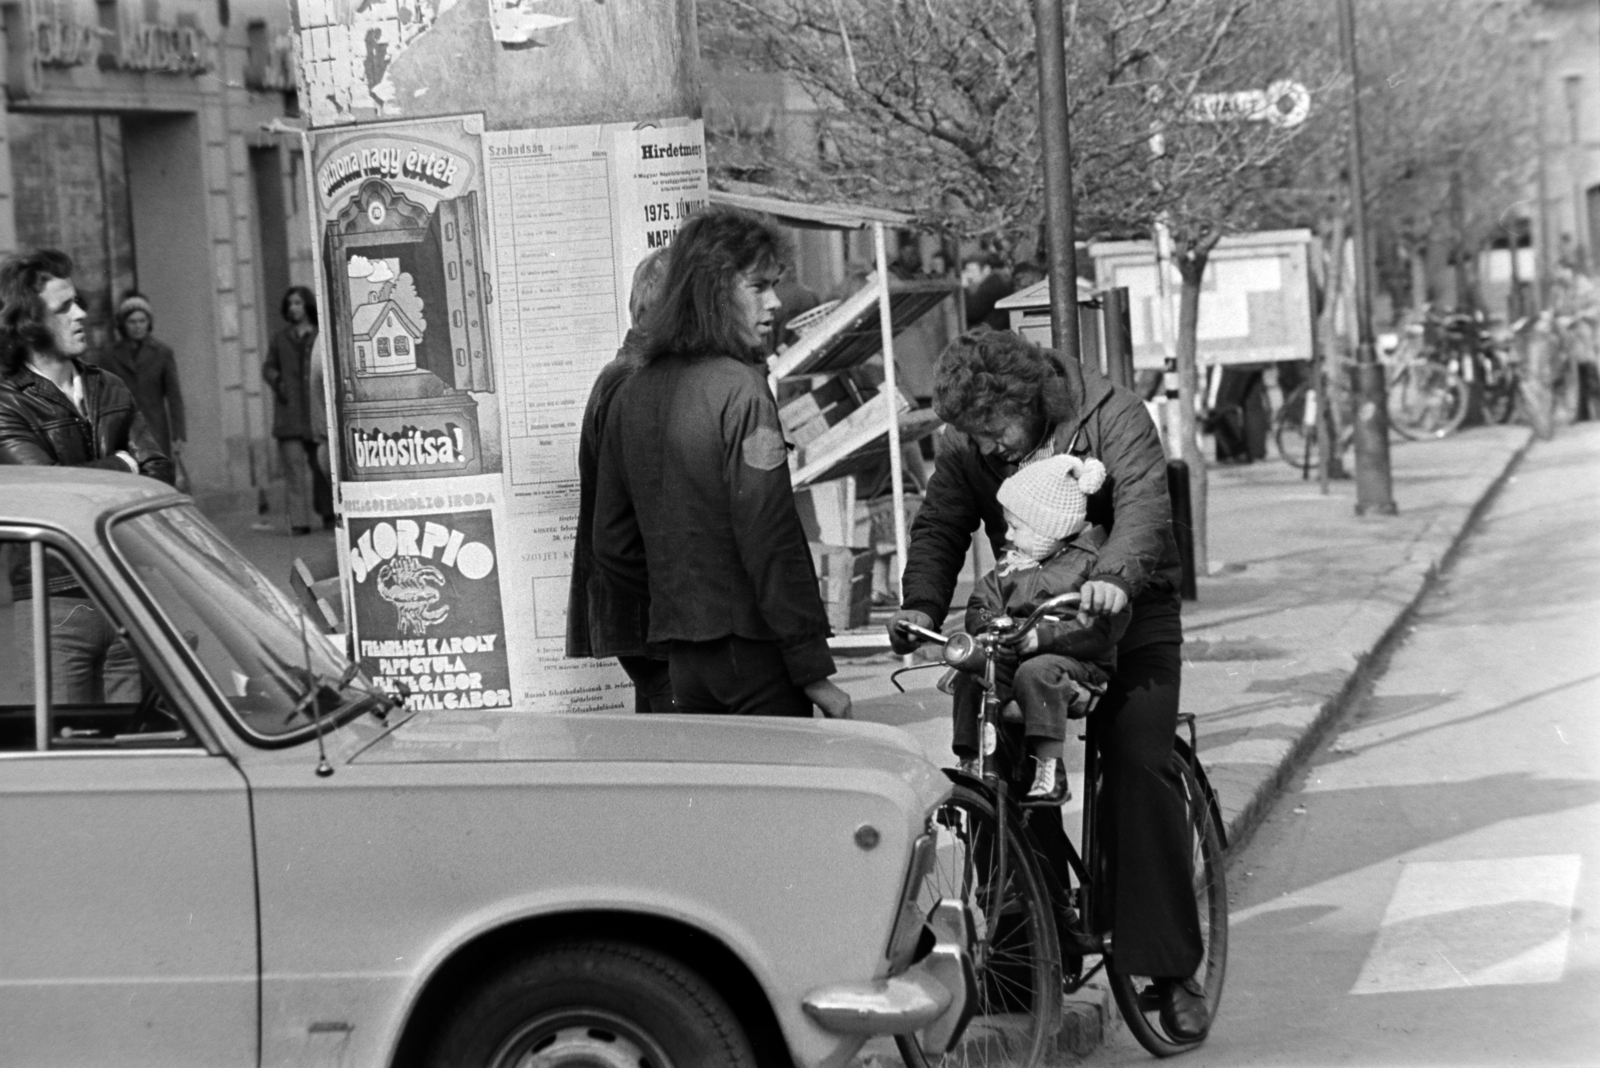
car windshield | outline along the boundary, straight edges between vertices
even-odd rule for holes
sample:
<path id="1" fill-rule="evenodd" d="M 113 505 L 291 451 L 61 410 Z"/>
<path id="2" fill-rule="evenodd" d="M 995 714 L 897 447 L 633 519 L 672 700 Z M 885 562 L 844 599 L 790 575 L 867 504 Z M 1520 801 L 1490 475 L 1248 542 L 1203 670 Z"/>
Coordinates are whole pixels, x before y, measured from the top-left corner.
<path id="1" fill-rule="evenodd" d="M 292 599 L 245 558 L 189 503 L 148 512 L 115 522 L 110 531 L 110 540 L 172 624 L 240 722 L 256 735 L 276 737 L 304 730 L 312 722 L 307 711 L 295 711 L 311 688 L 337 687 L 348 663 L 336 645 L 303 615 Z M 322 700 L 324 710 L 338 701 Z"/>

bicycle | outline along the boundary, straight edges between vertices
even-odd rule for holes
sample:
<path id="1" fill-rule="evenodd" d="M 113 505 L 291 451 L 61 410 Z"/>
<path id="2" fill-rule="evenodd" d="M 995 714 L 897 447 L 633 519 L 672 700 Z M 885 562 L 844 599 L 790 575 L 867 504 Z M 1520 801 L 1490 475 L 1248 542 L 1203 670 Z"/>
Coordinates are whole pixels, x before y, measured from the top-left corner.
<path id="1" fill-rule="evenodd" d="M 1445 437 L 1455 432 L 1467 416 L 1470 397 L 1469 377 L 1473 372 L 1477 342 L 1477 325 L 1470 315 L 1435 316 L 1431 314 L 1421 323 L 1410 326 L 1393 355 L 1387 379 L 1389 420 L 1392 430 L 1410 440 Z"/>
<path id="2" fill-rule="evenodd" d="M 936 1060 L 925 1056 L 915 1035 L 897 1036 L 896 1043 L 908 1068 L 962 1064 L 1031 1068 L 1041 1062 L 1059 1029 L 1063 996 L 1077 991 L 1103 970 L 1127 1027 L 1146 1050 L 1163 1058 L 1195 1048 L 1205 1039 L 1174 1036 L 1160 1023 L 1160 996 L 1153 980 L 1123 974 L 1108 966 L 1115 954 L 1113 932 L 1096 918 L 1108 914 L 1097 905 L 1107 885 L 1109 861 L 1100 848 L 1097 827 L 1103 783 L 1092 711 L 1086 719 L 1082 853 L 1063 836 L 1068 885 L 1062 885 L 1032 830 L 1036 820 L 1061 818 L 1059 807 L 1028 807 L 1017 800 L 1027 788 L 1020 723 L 1008 719 L 996 672 L 996 649 L 1021 639 L 1041 621 L 1076 607 L 1080 595 L 1071 592 L 1047 600 L 1021 624 L 1001 615 L 976 634 L 945 634 L 901 622 L 901 633 L 941 645 L 943 665 L 981 678 L 984 694 L 979 716 L 983 774 L 978 779 L 946 768 L 955 790 L 935 815 L 937 855 L 920 897 L 927 909 L 943 897 L 959 896 L 970 905 L 975 919 L 972 952 L 978 979 L 977 1007 L 960 1043 Z M 1175 738 L 1173 754 L 1186 795 L 1193 876 L 1205 952 L 1195 978 L 1202 981 L 1211 1018 L 1215 1019 L 1225 975 L 1228 927 L 1224 862 L 1226 839 L 1217 801 L 1196 754 L 1194 715 L 1178 716 L 1190 736 Z M 1086 971 L 1085 960 L 1096 955 L 1100 960 Z"/>
<path id="3" fill-rule="evenodd" d="M 1326 400 L 1322 374 L 1320 370 L 1285 396 L 1274 418 L 1274 442 L 1281 458 L 1292 467 L 1300 468 L 1305 477 L 1321 467 L 1321 443 L 1330 436 L 1338 443 L 1334 455 L 1342 459 L 1353 446 L 1354 433 L 1353 419 L 1337 418 Z M 1323 420 L 1322 434 L 1318 434 L 1318 418 Z"/>
<path id="4" fill-rule="evenodd" d="M 1576 319 L 1546 310 L 1529 320 L 1520 321 L 1511 328 L 1522 354 L 1525 372 L 1519 383 L 1520 408 L 1541 439 L 1548 439 L 1556 428 L 1575 422 L 1583 407 L 1583 377 L 1581 369 L 1584 342 Z"/>

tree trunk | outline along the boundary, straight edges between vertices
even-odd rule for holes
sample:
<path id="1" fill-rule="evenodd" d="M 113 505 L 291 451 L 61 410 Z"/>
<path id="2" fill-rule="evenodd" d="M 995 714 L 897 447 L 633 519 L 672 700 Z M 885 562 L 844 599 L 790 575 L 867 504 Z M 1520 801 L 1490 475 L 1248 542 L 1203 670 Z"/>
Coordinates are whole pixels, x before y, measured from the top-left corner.
<path id="1" fill-rule="evenodd" d="M 1314 325 L 1321 374 L 1316 384 L 1318 403 L 1322 408 L 1316 415 L 1320 443 L 1319 480 L 1323 493 L 1327 492 L 1329 479 L 1348 479 L 1349 474 L 1336 446 L 1343 423 L 1344 401 L 1348 391 L 1344 380 L 1345 350 L 1338 327 L 1338 318 L 1346 290 L 1345 251 L 1348 238 L 1347 222 L 1342 209 L 1334 214 L 1324 247 L 1322 304 Z"/>
<path id="2" fill-rule="evenodd" d="M 1410 308 L 1415 313 L 1420 313 L 1422 307 L 1430 298 L 1426 245 L 1420 242 L 1412 242 L 1407 246 L 1411 280 L 1411 291 Z"/>
<path id="3" fill-rule="evenodd" d="M 1207 463 L 1198 439 L 1197 403 L 1201 390 L 1197 356 L 1197 331 L 1201 284 L 1208 258 L 1218 238 L 1213 236 L 1189 243 L 1176 258 L 1182 282 L 1175 350 L 1179 379 L 1179 431 L 1178 456 L 1188 464 L 1193 518 L 1193 540 L 1196 578 L 1210 574 L 1207 542 Z"/>

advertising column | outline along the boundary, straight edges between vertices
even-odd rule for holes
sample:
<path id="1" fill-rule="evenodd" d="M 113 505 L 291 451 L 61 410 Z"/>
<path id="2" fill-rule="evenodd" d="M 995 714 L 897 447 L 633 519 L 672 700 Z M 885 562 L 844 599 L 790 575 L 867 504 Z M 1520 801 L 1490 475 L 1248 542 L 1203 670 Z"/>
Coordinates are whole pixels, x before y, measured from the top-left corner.
<path id="1" fill-rule="evenodd" d="M 707 200 L 704 136 L 699 120 L 672 116 L 536 127 L 503 117 L 506 86 L 489 79 L 484 110 L 408 116 L 383 92 L 328 97 L 312 109 L 310 181 L 321 257 L 319 278 L 339 503 L 344 590 L 356 656 L 375 679 L 411 690 L 411 707 L 444 710 L 506 707 L 528 712 L 622 711 L 633 708 L 631 684 L 614 661 L 565 659 L 566 610 L 579 497 L 577 454 L 582 413 L 597 373 L 615 354 L 627 329 L 629 284 L 640 259 L 671 242 L 677 228 Z M 330 78 L 330 47 L 358 48 L 361 13 L 303 5 L 312 16 L 352 19 L 344 35 L 302 24 L 302 75 Z M 455 85 L 443 96 L 469 104 L 471 88 Z M 424 33 L 402 41 L 413 50 L 428 44 Z M 640 22 L 660 16 L 641 9 L 629 16 Z M 506 47 L 486 35 L 483 50 Z M 436 32 L 451 5 L 440 3 Z"/>

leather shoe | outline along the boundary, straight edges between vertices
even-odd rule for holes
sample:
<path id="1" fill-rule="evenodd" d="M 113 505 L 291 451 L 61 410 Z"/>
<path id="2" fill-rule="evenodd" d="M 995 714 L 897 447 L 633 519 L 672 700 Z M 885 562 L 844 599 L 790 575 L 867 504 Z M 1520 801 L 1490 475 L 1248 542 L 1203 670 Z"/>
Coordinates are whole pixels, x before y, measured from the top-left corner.
<path id="1" fill-rule="evenodd" d="M 1171 979 L 1161 980 L 1163 986 L 1159 1016 L 1162 1026 L 1172 1038 L 1181 1041 L 1193 1041 L 1205 1037 L 1211 1022 L 1203 988 L 1195 979 Z"/>

